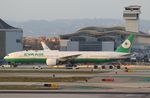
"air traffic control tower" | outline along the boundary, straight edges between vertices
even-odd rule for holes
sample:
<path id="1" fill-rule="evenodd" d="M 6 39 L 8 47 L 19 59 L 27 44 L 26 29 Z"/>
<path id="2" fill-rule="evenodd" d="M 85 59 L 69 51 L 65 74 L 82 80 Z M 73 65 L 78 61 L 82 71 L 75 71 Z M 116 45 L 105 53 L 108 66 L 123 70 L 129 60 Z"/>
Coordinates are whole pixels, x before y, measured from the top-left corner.
<path id="1" fill-rule="evenodd" d="M 125 9 L 123 13 L 123 17 L 125 20 L 125 25 L 126 31 L 137 32 L 139 32 L 139 14 L 141 14 L 140 7 L 141 9 L 141 6 L 135 5 L 130 5 L 132 6 L 125 7 Z"/>

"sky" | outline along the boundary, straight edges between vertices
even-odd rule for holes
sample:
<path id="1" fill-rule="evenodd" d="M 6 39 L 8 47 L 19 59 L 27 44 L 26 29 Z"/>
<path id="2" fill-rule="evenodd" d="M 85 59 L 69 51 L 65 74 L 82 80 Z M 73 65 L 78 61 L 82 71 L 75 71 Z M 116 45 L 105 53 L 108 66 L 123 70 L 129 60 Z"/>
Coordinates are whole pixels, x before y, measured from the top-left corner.
<path id="1" fill-rule="evenodd" d="M 142 13 L 140 16 L 140 18 L 146 20 L 150 20 L 150 10 L 149 12 L 150 6 L 150 0 L 0 0 L 0 17 L 5 20 L 18 21 L 37 20 L 46 20 L 65 19 L 78 19 L 91 18 L 89 19 L 96 18 L 101 18 L 108 19 L 106 18 L 117 19 L 122 19 L 122 13 L 123 11 L 125 6 L 132 5 L 139 5 L 143 7 L 141 9 Z"/>

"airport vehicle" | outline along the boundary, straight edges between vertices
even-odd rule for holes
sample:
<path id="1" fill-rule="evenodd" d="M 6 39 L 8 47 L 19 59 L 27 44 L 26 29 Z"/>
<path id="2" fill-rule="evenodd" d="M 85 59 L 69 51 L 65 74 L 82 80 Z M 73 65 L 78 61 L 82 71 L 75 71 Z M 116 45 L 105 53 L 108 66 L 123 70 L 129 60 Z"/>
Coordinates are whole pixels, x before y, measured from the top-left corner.
<path id="1" fill-rule="evenodd" d="M 61 63 L 65 63 L 67 67 L 68 66 L 75 66 L 75 64 L 80 63 L 85 63 L 90 62 L 88 63 L 93 63 L 97 64 L 107 62 L 112 62 L 118 60 L 120 60 L 128 58 L 132 55 L 130 52 L 131 47 L 133 43 L 135 37 L 134 34 L 130 34 L 126 40 L 114 51 L 67 51 L 49 50 L 47 46 L 46 49 L 47 50 L 38 50 L 36 51 L 32 50 L 24 51 L 20 51 L 8 54 L 8 55 L 3 58 L 10 64 L 16 65 L 14 64 L 22 63 L 26 63 L 30 62 L 35 63 L 33 62 L 40 63 L 45 63 L 50 66 L 56 65 Z"/>
<path id="2" fill-rule="evenodd" d="M 1 65 L 2 68 L 11 68 L 11 65 L 5 64 Z"/>

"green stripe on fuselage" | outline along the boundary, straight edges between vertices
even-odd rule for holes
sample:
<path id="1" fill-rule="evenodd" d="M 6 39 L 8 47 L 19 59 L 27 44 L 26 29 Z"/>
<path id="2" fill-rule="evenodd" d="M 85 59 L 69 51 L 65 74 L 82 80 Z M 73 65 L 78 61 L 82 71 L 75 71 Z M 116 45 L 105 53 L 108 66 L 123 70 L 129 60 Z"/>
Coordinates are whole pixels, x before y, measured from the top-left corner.
<path id="1" fill-rule="evenodd" d="M 15 63 L 46 63 L 46 58 L 29 58 L 31 59 L 27 58 L 8 58 L 4 60 L 8 61 L 6 62 Z M 78 59 L 74 59 L 73 62 L 76 63 L 98 63 L 111 62 L 118 60 L 116 59 L 101 59 L 89 58 L 91 59 L 85 58 L 76 58 Z"/>
<path id="2" fill-rule="evenodd" d="M 46 59 L 44 58 L 8 58 L 4 60 L 8 61 L 6 62 L 15 63 L 46 63 Z"/>

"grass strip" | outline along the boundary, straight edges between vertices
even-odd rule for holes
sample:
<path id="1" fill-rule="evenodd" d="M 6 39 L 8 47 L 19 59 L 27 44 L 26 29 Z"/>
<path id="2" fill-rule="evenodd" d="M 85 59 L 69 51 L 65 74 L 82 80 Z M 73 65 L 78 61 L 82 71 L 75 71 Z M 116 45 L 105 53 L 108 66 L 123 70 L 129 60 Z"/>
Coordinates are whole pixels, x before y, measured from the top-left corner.
<path id="1" fill-rule="evenodd" d="M 101 87 L 87 86 L 65 86 L 61 87 L 61 86 L 58 88 L 53 88 L 41 86 L 35 85 L 0 85 L 0 90 L 58 90 L 62 89 L 69 90 L 96 90 L 107 89 L 105 90 L 109 89 L 113 89 L 109 87 Z"/>
<path id="2" fill-rule="evenodd" d="M 50 77 L 51 78 L 45 77 L 0 77 L 0 82 L 72 82 L 81 81 L 85 81 L 90 78 L 87 77 L 60 77 L 56 78 L 58 77 L 54 78 Z"/>
<path id="3" fill-rule="evenodd" d="M 39 86 L 33 86 L 19 85 L 0 85 L 0 90 L 54 90 L 50 88 L 49 87 Z"/>
<path id="4" fill-rule="evenodd" d="M 100 70 L 96 71 L 82 71 L 80 70 L 81 71 L 77 70 L 43 70 L 45 69 L 39 70 L 34 69 L 36 70 L 24 70 L 20 69 L 22 70 L 18 69 L 17 70 L 9 69 L 0 69 L 0 73 L 66 73 L 79 74 L 89 74 L 102 73 L 111 72 L 109 71 L 98 71 Z"/>

